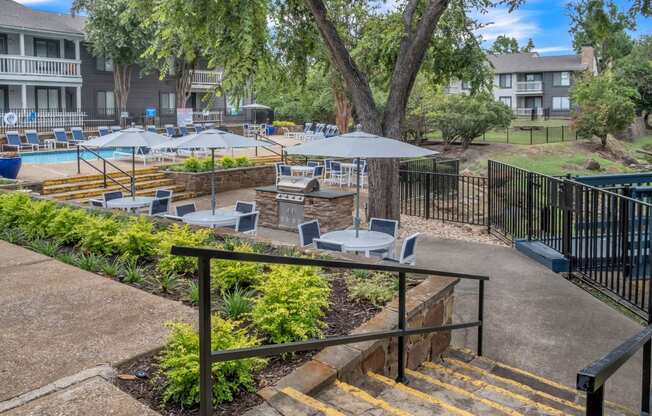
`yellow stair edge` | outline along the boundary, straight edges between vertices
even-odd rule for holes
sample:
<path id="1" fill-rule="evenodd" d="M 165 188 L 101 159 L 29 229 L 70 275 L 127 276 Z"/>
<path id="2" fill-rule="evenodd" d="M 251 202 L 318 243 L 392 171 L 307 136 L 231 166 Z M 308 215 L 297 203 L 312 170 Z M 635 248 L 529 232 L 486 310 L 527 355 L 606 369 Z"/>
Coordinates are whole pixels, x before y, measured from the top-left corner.
<path id="1" fill-rule="evenodd" d="M 395 407 L 385 401 L 372 396 L 367 392 L 356 387 L 335 379 L 335 385 L 336 387 L 353 396 L 372 405 L 385 411 L 395 416 L 412 416 L 411 413 Z"/>
<path id="2" fill-rule="evenodd" d="M 309 407 L 322 413 L 326 416 L 347 416 L 335 409 L 325 404 L 290 387 L 286 387 L 282 389 L 281 388 L 281 392 L 295 400 Z"/>

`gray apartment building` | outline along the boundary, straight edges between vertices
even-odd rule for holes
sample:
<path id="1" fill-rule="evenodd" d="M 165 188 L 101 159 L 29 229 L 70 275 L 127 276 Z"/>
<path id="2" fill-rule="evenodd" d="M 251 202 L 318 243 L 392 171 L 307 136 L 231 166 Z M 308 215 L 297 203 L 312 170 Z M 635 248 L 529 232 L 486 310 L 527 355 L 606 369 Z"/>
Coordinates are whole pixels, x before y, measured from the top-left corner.
<path id="1" fill-rule="evenodd" d="M 487 54 L 487 59 L 494 71 L 493 93 L 495 98 L 511 108 L 517 116 L 529 117 L 533 115 L 540 116 L 547 114 L 552 117 L 569 117 L 573 104 L 570 98 L 570 92 L 575 80 L 582 72 L 587 71 L 598 73 L 593 48 L 585 46 L 580 54 L 551 56 L 540 56 L 537 52 L 495 55 Z M 446 90 L 452 94 L 461 94 L 469 90 L 468 85 L 462 81 L 455 81 Z"/>
<path id="2" fill-rule="evenodd" d="M 0 114 L 11 112 L 17 113 L 24 117 L 30 117 L 66 119 L 68 125 L 82 125 L 85 118 L 115 115 L 113 68 L 110 60 L 92 56 L 84 39 L 84 17 L 37 11 L 10 0 L 0 0 Z M 165 117 L 173 121 L 176 115 L 174 79 L 161 80 L 158 73 L 145 74 L 137 67 L 133 72 L 127 109 L 131 117 L 136 118 L 148 109 L 156 109 L 157 117 Z M 201 121 L 241 121 L 241 116 L 236 105 L 230 105 L 225 96 L 215 97 L 211 93 L 222 80 L 222 71 L 204 69 L 195 71 L 193 75 L 192 94 L 187 106 L 193 108 Z"/>

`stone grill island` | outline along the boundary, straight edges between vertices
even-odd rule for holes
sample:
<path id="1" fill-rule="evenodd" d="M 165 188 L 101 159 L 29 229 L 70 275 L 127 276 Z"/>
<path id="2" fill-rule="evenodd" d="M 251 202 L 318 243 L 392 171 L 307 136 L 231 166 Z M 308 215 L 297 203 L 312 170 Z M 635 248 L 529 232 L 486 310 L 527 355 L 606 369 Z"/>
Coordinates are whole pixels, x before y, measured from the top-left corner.
<path id="1" fill-rule="evenodd" d="M 274 186 L 256 188 L 256 207 L 260 213 L 259 226 L 298 232 L 298 224 L 315 219 L 319 220 L 322 233 L 337 230 L 345 229 L 353 225 L 354 193 L 329 190 L 313 190 L 289 192 L 285 189 Z"/>

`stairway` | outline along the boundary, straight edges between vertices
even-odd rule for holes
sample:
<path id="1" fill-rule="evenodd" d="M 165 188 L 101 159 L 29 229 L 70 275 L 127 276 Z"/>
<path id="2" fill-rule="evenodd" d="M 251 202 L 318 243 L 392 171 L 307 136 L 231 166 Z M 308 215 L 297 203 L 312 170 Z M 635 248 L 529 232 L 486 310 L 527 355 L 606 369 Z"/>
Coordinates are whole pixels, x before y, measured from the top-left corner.
<path id="1" fill-rule="evenodd" d="M 347 383 L 337 380 L 313 396 L 309 396 L 291 388 L 284 388 L 266 404 L 250 411 L 246 416 L 300 416 L 304 415 L 349 416 L 383 416 L 387 415 L 402 416 L 451 415 L 459 416 L 482 415 L 506 415 L 510 416 L 533 415 L 584 415 L 585 398 L 575 390 L 555 382 L 483 357 L 477 357 L 466 351 L 450 350 L 439 361 L 425 363 L 416 370 L 406 370 L 408 384 L 398 384 L 392 379 L 377 373 L 369 372 L 354 383 Z M 636 413 L 614 403 L 607 403 L 605 415 L 635 415 Z"/>
<path id="2" fill-rule="evenodd" d="M 107 178 L 107 187 L 105 187 L 102 174 L 91 175 L 77 176 L 48 180 L 43 182 L 42 195 L 56 200 L 63 201 L 85 202 L 89 199 L 99 197 L 106 192 L 117 191 L 127 191 Z M 164 172 L 160 172 L 158 167 L 151 167 L 136 170 L 136 195 L 153 196 L 157 189 L 173 190 L 173 201 L 193 198 L 198 195 L 186 191 L 182 185 L 177 185 L 173 179 L 169 178 Z M 128 188 L 130 187 L 130 177 L 120 172 L 113 172 L 108 175 Z"/>

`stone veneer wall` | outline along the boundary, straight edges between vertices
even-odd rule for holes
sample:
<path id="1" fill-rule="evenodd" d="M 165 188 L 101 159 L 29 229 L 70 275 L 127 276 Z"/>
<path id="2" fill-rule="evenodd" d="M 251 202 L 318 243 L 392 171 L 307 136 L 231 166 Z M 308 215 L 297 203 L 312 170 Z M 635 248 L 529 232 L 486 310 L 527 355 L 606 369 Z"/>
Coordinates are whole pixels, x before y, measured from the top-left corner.
<path id="1" fill-rule="evenodd" d="M 350 193 L 343 193 L 341 197 L 325 198 L 306 196 L 304 206 L 304 220 L 307 221 L 315 219 L 319 220 L 321 233 L 325 233 L 331 231 L 345 229 L 353 225 L 353 218 L 354 196 Z M 256 207 L 260 212 L 259 225 L 264 227 L 282 229 L 289 231 L 297 232 L 297 228 L 279 227 L 278 222 L 278 204 L 276 200 L 276 193 L 256 190 Z"/>
<path id="2" fill-rule="evenodd" d="M 393 378 L 397 377 L 398 344 L 397 337 L 386 340 L 367 341 L 354 344 L 327 347 L 316 355 L 311 360 L 280 380 L 275 386 L 262 389 L 257 393 L 269 402 L 273 402 L 277 393 L 285 387 L 291 387 L 305 394 L 311 394 L 328 385 L 336 378 L 344 381 L 351 382 L 370 371 L 386 375 Z M 437 326 L 452 323 L 453 311 L 454 288 L 460 279 L 432 276 L 407 292 L 407 314 L 408 328 L 417 328 L 429 326 Z M 414 369 L 424 362 L 436 358 L 449 347 L 451 338 L 450 331 L 408 337 L 406 345 L 406 363 L 408 368 Z M 353 331 L 353 334 L 396 329 L 398 325 L 398 303 L 396 299 L 377 315 Z"/>
<path id="3" fill-rule="evenodd" d="M 237 168 L 221 170 L 216 171 L 215 176 L 216 189 L 220 192 L 238 189 L 271 185 L 275 184 L 276 176 L 274 165 L 262 165 L 258 166 Z M 194 192 L 202 194 L 207 194 L 211 192 L 211 172 L 182 172 L 166 171 L 170 178 L 174 179 L 177 185 L 183 185 L 188 192 Z"/>

